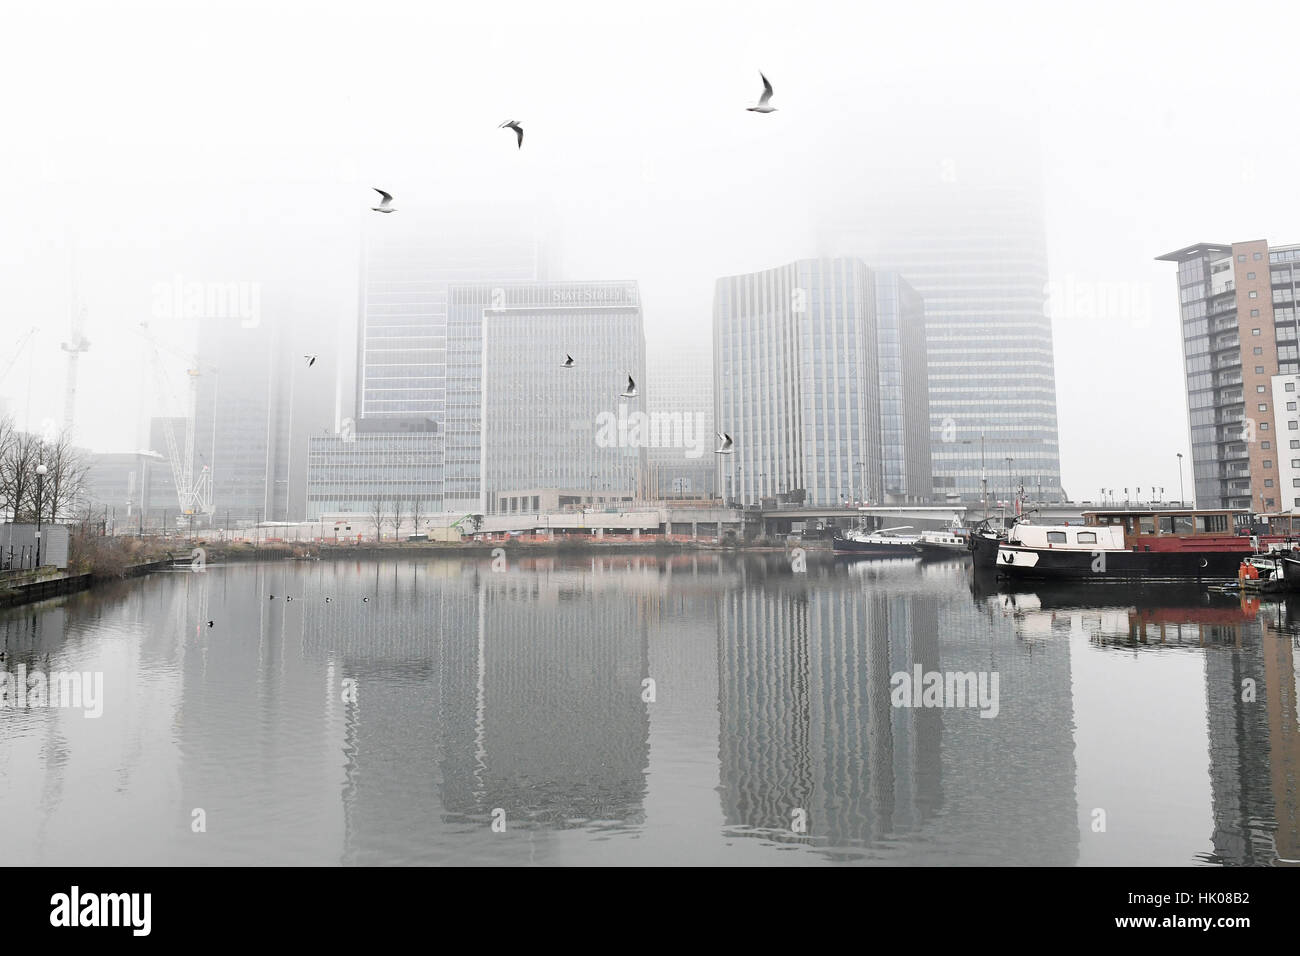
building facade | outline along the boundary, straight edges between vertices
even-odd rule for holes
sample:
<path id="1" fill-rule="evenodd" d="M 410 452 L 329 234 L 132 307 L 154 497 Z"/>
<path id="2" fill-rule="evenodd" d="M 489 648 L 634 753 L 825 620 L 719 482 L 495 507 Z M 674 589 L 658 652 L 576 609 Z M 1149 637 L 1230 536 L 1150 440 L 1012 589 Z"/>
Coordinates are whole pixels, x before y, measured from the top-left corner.
<path id="1" fill-rule="evenodd" d="M 876 269 L 898 272 L 925 301 L 931 454 L 934 496 L 973 502 L 981 499 L 981 442 L 986 464 L 1011 458 L 1026 487 L 1046 501 L 1061 500 L 1053 337 L 1046 297 L 1049 277 L 1041 173 L 1033 160 L 1037 145 L 1012 128 L 997 133 L 998 155 L 978 145 L 991 140 L 982 118 L 947 117 L 933 132 L 941 138 L 904 143 L 868 161 L 872 168 L 858 171 L 859 193 L 833 196 L 823 204 L 814 227 L 822 256 L 857 256 Z M 974 125 L 968 136 L 958 132 L 963 122 Z"/>
<path id="2" fill-rule="evenodd" d="M 313 436 L 308 440 L 307 519 L 354 514 L 361 520 L 393 527 L 419 524 L 421 519 L 443 512 L 442 436 L 433 422 L 409 422 L 406 428 L 397 427 L 400 420 L 391 419 L 388 431 L 359 431 L 351 434 Z"/>
<path id="3" fill-rule="evenodd" d="M 143 452 L 91 454 L 85 480 L 85 501 L 91 514 L 104 520 L 107 531 L 142 531 L 160 528 L 169 516 L 179 516 L 179 506 L 168 460 L 161 453 Z"/>
<path id="4" fill-rule="evenodd" d="M 501 284 L 487 289 L 489 305 L 481 309 L 480 434 L 481 501 L 476 510 L 494 513 L 498 494 L 519 489 L 590 489 L 606 497 L 641 499 L 645 495 L 647 448 L 661 437 L 652 434 L 645 408 L 645 342 L 638 284 L 632 281 Z M 630 374 L 638 384 L 636 397 L 622 397 Z M 449 431 L 468 419 L 455 416 L 448 421 Z M 566 355 L 574 359 L 572 367 L 565 367 Z"/>
<path id="5" fill-rule="evenodd" d="M 647 366 L 647 410 L 662 430 L 679 433 L 683 440 L 651 446 L 648 450 L 650 481 L 649 497 L 660 499 L 712 499 L 718 496 L 716 449 L 717 441 L 714 424 L 712 359 L 706 350 L 694 352 L 650 354 Z"/>
<path id="6" fill-rule="evenodd" d="M 886 500 L 888 494 L 922 501 L 928 498 L 929 472 L 918 442 L 926 421 L 924 390 L 906 381 L 925 357 L 917 315 L 920 299 L 899 276 L 877 276 L 860 259 L 805 259 L 775 269 L 717 280 L 714 305 L 715 427 L 733 438 L 732 455 L 718 455 L 719 483 L 727 500 L 745 503 L 792 494 L 817 507 Z"/>
<path id="7" fill-rule="evenodd" d="M 1157 258 L 1176 263 L 1195 502 L 1199 507 L 1248 508 L 1258 513 L 1293 509 L 1298 496 L 1280 465 L 1300 456 L 1300 429 L 1287 409 L 1296 399 L 1286 388 L 1288 378 L 1300 372 L 1297 350 L 1297 291 L 1300 287 L 1300 245 L 1271 248 L 1265 240 L 1226 244 L 1198 243 Z"/>

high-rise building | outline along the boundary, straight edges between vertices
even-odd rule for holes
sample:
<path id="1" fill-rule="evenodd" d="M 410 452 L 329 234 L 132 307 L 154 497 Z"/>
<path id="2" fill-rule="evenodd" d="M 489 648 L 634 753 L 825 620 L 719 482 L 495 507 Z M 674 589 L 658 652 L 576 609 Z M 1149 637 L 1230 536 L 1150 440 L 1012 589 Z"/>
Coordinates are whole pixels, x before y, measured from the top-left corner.
<path id="1" fill-rule="evenodd" d="M 441 423 L 456 382 L 448 382 L 448 364 L 466 343 L 457 341 L 448 326 L 448 289 L 452 284 L 482 282 L 491 284 L 554 279 L 553 244 L 537 211 L 512 204 L 485 204 L 440 206 L 435 218 L 385 217 L 372 225 L 365 242 L 357 349 L 357 418 L 432 416 Z"/>
<path id="2" fill-rule="evenodd" d="M 978 502 L 985 469 L 1010 458 L 1018 475 L 1045 500 L 1061 499 L 1052 327 L 1045 307 L 1048 272 L 1042 190 L 1032 140 L 1019 137 L 1014 129 L 992 134 L 981 121 L 960 130 L 946 117 L 934 139 L 902 143 L 867 161 L 871 168 L 858 170 L 856 191 L 840 192 L 823 204 L 816 225 L 820 255 L 860 257 L 873 268 L 898 272 L 923 298 L 926 312 L 931 456 L 934 495 Z M 1000 143 L 997 155 L 982 143 Z"/>
<path id="3" fill-rule="evenodd" d="M 1300 273 L 1300 245 L 1271 248 L 1265 240 L 1226 244 L 1198 243 L 1157 258 L 1176 263 L 1195 501 L 1198 507 L 1248 508 L 1256 512 L 1290 510 L 1300 504 L 1300 488 L 1283 487 L 1282 465 L 1300 457 L 1300 418 L 1294 410 L 1295 396 L 1286 387 L 1300 371 L 1297 344 Z"/>
<path id="4" fill-rule="evenodd" d="M 197 332 L 198 386 L 195 420 L 195 475 L 207 466 L 211 472 L 214 520 L 303 520 L 307 513 L 308 438 L 336 430 L 338 384 L 343 360 L 333 331 L 336 309 L 333 301 L 302 283 L 264 283 L 257 322 L 202 320 Z"/>
<path id="5" fill-rule="evenodd" d="M 649 447 L 650 497 L 659 499 L 712 498 L 718 495 L 716 449 L 717 443 L 713 419 L 713 373 L 711 357 L 707 351 L 676 350 L 652 353 L 647 357 L 646 408 L 659 427 L 679 430 L 685 441 Z"/>
<path id="6" fill-rule="evenodd" d="M 715 414 L 717 430 L 732 436 L 732 454 L 718 456 L 725 498 L 746 503 L 788 493 L 816 506 L 841 505 L 856 501 L 883 503 L 887 494 L 925 500 L 930 479 L 916 442 L 926 419 L 925 390 L 907 384 L 906 373 L 924 359 L 923 329 L 917 319 L 920 302 L 907 283 L 895 275 L 879 276 L 856 258 L 802 260 L 767 271 L 718 279 L 714 302 Z M 890 463 L 887 487 L 885 461 Z"/>
<path id="7" fill-rule="evenodd" d="M 645 497 L 647 447 L 675 437 L 656 434 L 645 408 L 645 342 L 638 284 L 632 280 L 552 283 L 510 283 L 476 289 L 489 297 L 487 308 L 481 308 L 481 503 L 476 510 L 496 512 L 496 499 L 522 489 L 592 489 L 608 497 L 631 499 Z M 468 405 L 446 422 L 450 433 L 471 419 L 475 409 Z M 637 384 L 636 396 L 624 397 L 630 375 Z M 573 357 L 572 367 L 566 367 L 566 355 Z M 473 298 L 458 292 L 457 301 Z M 464 375 L 474 374 L 468 364 Z"/>
<path id="8" fill-rule="evenodd" d="M 381 419 L 387 429 L 381 432 L 363 430 L 335 435 L 319 435 L 310 437 L 307 488 L 307 520 L 349 514 L 376 517 L 396 528 L 407 523 L 417 526 L 421 519 L 443 511 L 442 436 L 433 420 Z"/>

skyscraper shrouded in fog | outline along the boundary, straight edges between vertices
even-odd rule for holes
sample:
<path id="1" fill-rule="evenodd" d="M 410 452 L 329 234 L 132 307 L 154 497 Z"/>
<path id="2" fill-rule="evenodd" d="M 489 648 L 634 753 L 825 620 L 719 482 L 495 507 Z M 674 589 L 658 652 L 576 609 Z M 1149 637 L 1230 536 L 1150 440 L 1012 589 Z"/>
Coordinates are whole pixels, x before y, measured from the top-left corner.
<path id="1" fill-rule="evenodd" d="M 1300 415 L 1296 411 L 1297 346 L 1300 300 L 1300 245 L 1272 247 L 1264 240 L 1226 244 L 1200 243 L 1157 257 L 1176 264 L 1192 464 L 1192 491 L 1198 507 L 1249 508 L 1255 511 L 1289 511 L 1300 506 L 1300 470 L 1291 461 L 1300 458 Z"/>
<path id="2" fill-rule="evenodd" d="M 554 279 L 553 242 L 541 212 L 520 204 L 464 203 L 440 207 L 430 216 L 382 217 L 369 228 L 365 242 L 357 348 L 357 418 L 431 416 L 442 423 L 450 399 L 458 395 L 458 382 L 448 380 L 448 366 L 467 345 L 448 328 L 448 289 L 453 283 L 500 283 Z"/>
<path id="3" fill-rule="evenodd" d="M 925 356 L 918 298 L 901 277 L 876 274 L 858 259 L 806 259 L 761 272 L 718 279 L 714 301 L 715 427 L 733 438 L 733 454 L 719 457 L 720 483 L 725 499 L 748 503 L 766 497 L 802 492 L 808 505 L 841 505 L 855 501 L 883 502 L 887 496 L 925 500 L 929 482 L 928 463 L 915 444 L 926 415 L 925 390 L 916 385 L 915 367 Z"/>
<path id="4" fill-rule="evenodd" d="M 647 355 L 646 406 L 650 415 L 680 428 L 691 440 L 651 447 L 648 452 L 651 487 L 650 496 L 663 499 L 714 498 L 718 493 L 715 431 L 713 419 L 713 373 L 711 356 L 708 351 L 681 348 Z"/>
<path id="5" fill-rule="evenodd" d="M 1057 501 L 1061 493 L 1052 329 L 1046 306 L 1048 263 L 1039 167 L 1025 158 L 1035 155 L 1036 145 L 1017 128 L 991 134 L 982 117 L 966 117 L 971 129 L 960 129 L 951 118 L 935 125 L 935 138 L 927 144 L 919 137 L 865 161 L 872 169 L 858 171 L 858 187 L 825 200 L 816 217 L 819 254 L 860 257 L 874 268 L 896 271 L 924 298 L 926 312 L 933 495 L 979 501 L 982 474 L 990 478 L 1008 466 L 1030 496 Z M 1001 154 L 975 144 L 998 142 Z"/>

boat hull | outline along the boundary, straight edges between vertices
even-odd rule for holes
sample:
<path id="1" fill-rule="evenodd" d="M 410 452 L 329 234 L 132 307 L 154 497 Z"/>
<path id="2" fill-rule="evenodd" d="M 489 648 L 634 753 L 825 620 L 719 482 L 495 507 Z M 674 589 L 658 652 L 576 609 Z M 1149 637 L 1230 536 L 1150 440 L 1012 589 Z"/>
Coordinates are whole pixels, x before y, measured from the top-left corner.
<path id="1" fill-rule="evenodd" d="M 1235 551 L 1222 550 L 1208 551 L 1096 551 L 1028 548 L 1002 543 L 996 550 L 996 565 L 999 575 L 1010 579 L 1098 581 L 1214 581 L 1235 580 L 1242 561 L 1256 553 L 1248 547 Z"/>
<path id="2" fill-rule="evenodd" d="M 880 542 L 866 542 L 843 538 L 834 538 L 833 543 L 833 549 L 835 553 L 877 557 L 917 557 L 918 553 L 916 547 L 910 543 L 902 543 L 896 544 Z"/>
<path id="3" fill-rule="evenodd" d="M 967 545 L 954 545 L 919 542 L 914 546 L 923 559 L 936 560 L 963 558 L 972 551 Z"/>
<path id="4" fill-rule="evenodd" d="M 1004 539 L 988 536 L 980 533 L 976 533 L 971 536 L 971 550 L 974 566 L 981 569 L 995 569 L 997 562 L 997 552 Z"/>

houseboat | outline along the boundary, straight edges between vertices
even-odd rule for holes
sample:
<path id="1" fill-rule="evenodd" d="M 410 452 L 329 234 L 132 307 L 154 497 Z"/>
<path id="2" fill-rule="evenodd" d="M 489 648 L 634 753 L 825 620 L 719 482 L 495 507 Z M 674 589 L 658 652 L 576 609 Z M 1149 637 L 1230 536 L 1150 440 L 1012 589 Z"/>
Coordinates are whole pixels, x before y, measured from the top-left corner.
<path id="1" fill-rule="evenodd" d="M 1235 580 L 1242 562 L 1259 551 L 1259 540 L 1249 535 L 1250 515 L 1244 510 L 1218 509 L 1125 509 L 1083 512 L 1083 524 L 1039 526 L 1020 524 L 1010 530 L 1006 541 L 998 545 L 996 563 L 999 574 L 1006 578 L 1094 581 L 1196 581 Z"/>
<path id="2" fill-rule="evenodd" d="M 922 531 L 915 545 L 923 559 L 945 559 L 965 556 L 970 550 L 967 532 L 963 529 L 947 529 L 943 530 Z"/>
<path id="3" fill-rule="evenodd" d="M 918 557 L 918 550 L 916 544 L 919 540 L 919 535 L 899 535 L 899 531 L 908 530 L 910 525 L 871 532 L 859 528 L 842 534 L 836 531 L 833 541 L 833 549 L 835 553 L 877 557 Z"/>

